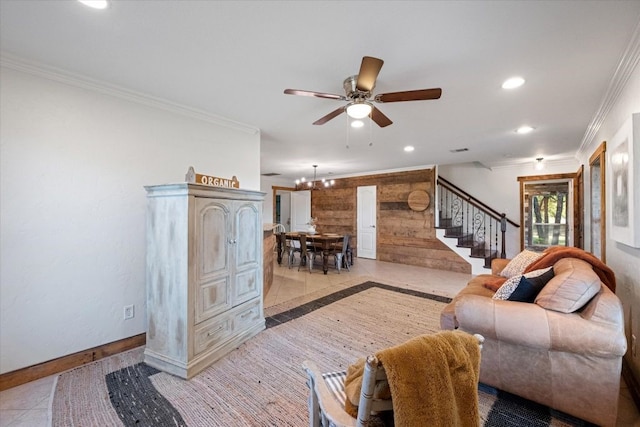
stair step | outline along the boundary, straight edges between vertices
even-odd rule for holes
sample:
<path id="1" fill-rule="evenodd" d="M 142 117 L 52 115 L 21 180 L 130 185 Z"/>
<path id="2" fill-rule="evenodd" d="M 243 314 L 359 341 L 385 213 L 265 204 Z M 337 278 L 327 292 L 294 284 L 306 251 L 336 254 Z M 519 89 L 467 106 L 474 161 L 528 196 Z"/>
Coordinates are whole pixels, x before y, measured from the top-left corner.
<path id="1" fill-rule="evenodd" d="M 475 242 L 473 234 L 466 234 L 459 237 L 458 238 L 458 242 L 457 247 L 473 248 L 477 246 L 477 242 Z"/>
<path id="2" fill-rule="evenodd" d="M 455 226 L 453 227 L 446 227 L 445 229 L 445 233 L 444 237 L 453 238 L 458 238 L 463 236 L 464 234 L 463 233 L 462 226 Z"/>
<path id="3" fill-rule="evenodd" d="M 496 253 L 497 252 L 484 249 L 485 250 L 480 249 L 482 250 L 474 250 L 470 255 L 470 257 L 475 258 L 486 258 L 496 254 Z"/>
<path id="4" fill-rule="evenodd" d="M 452 226 L 452 219 L 450 218 L 440 218 L 439 222 L 439 226 L 436 228 L 447 228 Z"/>

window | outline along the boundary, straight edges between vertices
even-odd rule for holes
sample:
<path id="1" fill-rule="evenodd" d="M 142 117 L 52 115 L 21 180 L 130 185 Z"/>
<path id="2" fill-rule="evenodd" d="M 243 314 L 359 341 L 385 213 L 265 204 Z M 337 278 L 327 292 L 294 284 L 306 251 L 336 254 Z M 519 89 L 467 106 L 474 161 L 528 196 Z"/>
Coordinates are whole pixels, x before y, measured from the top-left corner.
<path id="1" fill-rule="evenodd" d="M 562 174 L 519 177 L 521 202 L 521 249 L 527 249 L 535 251 L 541 251 L 551 246 L 572 246 L 581 247 L 580 235 L 582 210 L 580 206 L 581 178 L 581 173 Z"/>

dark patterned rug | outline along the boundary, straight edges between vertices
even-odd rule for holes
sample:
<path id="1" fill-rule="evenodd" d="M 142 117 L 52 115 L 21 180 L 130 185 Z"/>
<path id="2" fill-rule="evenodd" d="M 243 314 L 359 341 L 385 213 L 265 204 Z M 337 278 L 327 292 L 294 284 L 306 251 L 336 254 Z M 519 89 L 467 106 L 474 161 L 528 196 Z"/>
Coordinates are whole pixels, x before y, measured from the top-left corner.
<path id="1" fill-rule="evenodd" d="M 308 426 L 306 378 L 301 368 L 302 360 L 312 359 L 325 371 L 343 370 L 357 358 L 422 333 L 436 332 L 439 328 L 439 313 L 448 298 L 372 282 L 365 282 L 270 315 L 266 320 L 267 329 L 254 338 L 188 381 L 161 372 L 142 363 L 142 348 L 128 352 L 116 360 L 98 362 L 75 369 L 60 376 L 52 404 L 52 425 L 200 426 Z M 481 384 L 479 390 L 481 418 L 484 426 L 587 426 L 591 424 L 516 396 Z"/>

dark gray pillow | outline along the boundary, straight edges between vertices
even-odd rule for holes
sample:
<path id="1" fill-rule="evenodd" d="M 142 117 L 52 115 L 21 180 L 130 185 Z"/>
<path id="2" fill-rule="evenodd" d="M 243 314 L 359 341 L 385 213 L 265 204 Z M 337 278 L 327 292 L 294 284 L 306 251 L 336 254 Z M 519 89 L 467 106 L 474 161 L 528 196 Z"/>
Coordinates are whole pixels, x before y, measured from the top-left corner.
<path id="1" fill-rule="evenodd" d="M 508 298 L 509 301 L 516 301 L 532 303 L 536 300 L 535 299 L 544 286 L 554 277 L 554 272 L 552 267 L 548 271 L 539 276 L 528 278 L 523 276 L 516 288 Z"/>

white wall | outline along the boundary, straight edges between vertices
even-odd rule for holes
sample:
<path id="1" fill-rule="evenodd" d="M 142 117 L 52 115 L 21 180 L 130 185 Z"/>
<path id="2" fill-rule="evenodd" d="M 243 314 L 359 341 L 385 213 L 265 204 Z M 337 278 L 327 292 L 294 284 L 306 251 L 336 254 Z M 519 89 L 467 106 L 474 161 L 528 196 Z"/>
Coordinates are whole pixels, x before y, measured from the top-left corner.
<path id="1" fill-rule="evenodd" d="M 611 207 L 611 181 L 607 172 L 606 194 L 607 216 L 606 263 L 615 271 L 617 284 L 616 293 L 622 301 L 625 312 L 625 328 L 629 344 L 631 334 L 635 334 L 640 339 L 640 248 L 633 248 L 612 240 L 610 235 Z M 611 108 L 598 132 L 588 146 L 580 154 L 580 160 L 585 166 L 585 207 L 590 206 L 590 180 L 588 162 L 591 155 L 600 144 L 604 141 L 610 142 L 612 138 L 625 121 L 630 118 L 631 114 L 640 112 L 640 64 L 638 64 L 632 73 L 621 95 Z M 633 357 L 632 352 L 628 351 L 625 359 L 630 363 L 636 379 L 640 379 L 640 356 Z M 585 248 L 590 248 L 590 227 L 585 229 Z M 589 213 L 588 208 L 585 213 L 585 225 L 589 226 Z M 640 227 L 640 218 L 635 218 L 635 225 Z M 604 167 L 609 168 L 610 162 L 608 156 Z M 635 197 L 640 197 L 640 193 L 636 192 Z M 640 143 L 640 141 L 634 141 L 634 145 Z M 640 173 L 640 169 L 633 172 Z"/>
<path id="2" fill-rule="evenodd" d="M 3 63 L 0 78 L 0 372 L 4 373 L 145 332 L 145 185 L 183 181 L 188 167 L 194 165 L 196 172 L 222 177 L 237 176 L 242 188 L 258 190 L 260 186 L 260 134 L 255 128 L 169 106 L 153 106 L 154 102 L 141 102 L 144 98 L 109 90 L 91 90 L 89 86 L 30 70 L 26 72 L 12 64 Z M 123 306 L 135 303 L 135 319 L 123 321 Z"/>
<path id="3" fill-rule="evenodd" d="M 526 176 L 565 173 L 575 173 L 579 167 L 579 163 L 571 158 L 566 160 L 547 162 L 544 170 L 540 171 L 534 169 L 533 162 L 519 165 L 495 167 L 490 170 L 485 168 L 477 167 L 471 163 L 438 166 L 438 175 L 443 177 L 450 182 L 497 211 L 506 214 L 507 218 L 518 224 L 520 223 L 520 188 L 517 180 L 518 176 Z M 509 224 L 507 228 L 506 239 L 506 252 L 507 258 L 511 258 L 520 252 L 520 229 Z"/>
<path id="4" fill-rule="evenodd" d="M 260 191 L 265 192 L 266 194 L 263 206 L 263 223 L 275 223 L 273 212 L 274 207 L 273 192 L 272 186 L 293 188 L 296 184 L 292 181 L 287 179 L 279 178 L 278 176 L 270 177 L 261 176 Z"/>

